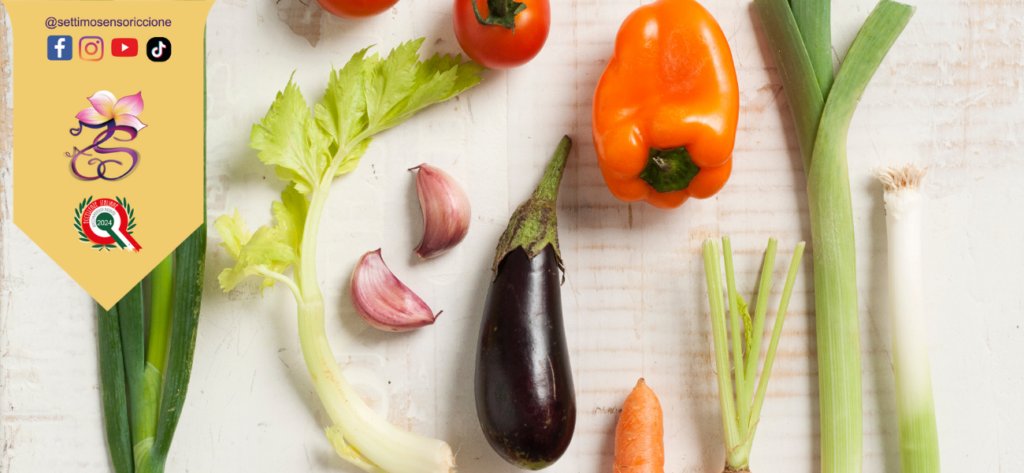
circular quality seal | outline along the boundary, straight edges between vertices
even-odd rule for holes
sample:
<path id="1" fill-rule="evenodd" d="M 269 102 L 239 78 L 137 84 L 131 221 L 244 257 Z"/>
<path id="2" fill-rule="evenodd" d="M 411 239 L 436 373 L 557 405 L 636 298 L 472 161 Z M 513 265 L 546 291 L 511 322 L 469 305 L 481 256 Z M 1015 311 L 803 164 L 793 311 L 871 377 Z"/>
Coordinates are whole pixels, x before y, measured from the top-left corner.
<path id="1" fill-rule="evenodd" d="M 142 248 L 132 236 L 131 231 L 134 227 L 134 212 L 127 203 L 126 199 L 110 199 L 104 198 L 93 200 L 89 197 L 81 203 L 76 211 L 76 227 L 82 241 L 92 243 L 93 247 L 101 250 L 116 247 L 126 250 L 138 252 Z"/>

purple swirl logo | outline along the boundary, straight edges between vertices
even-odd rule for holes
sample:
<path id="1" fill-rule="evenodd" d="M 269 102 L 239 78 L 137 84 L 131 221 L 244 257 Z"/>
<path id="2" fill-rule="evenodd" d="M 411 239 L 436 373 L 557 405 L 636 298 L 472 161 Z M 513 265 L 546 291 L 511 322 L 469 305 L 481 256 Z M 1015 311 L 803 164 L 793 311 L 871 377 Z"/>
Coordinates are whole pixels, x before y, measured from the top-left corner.
<path id="1" fill-rule="evenodd" d="M 64 154 L 71 159 L 70 166 L 74 175 L 80 179 L 90 181 L 99 179 L 114 181 L 124 178 L 134 170 L 139 160 L 138 151 L 125 147 L 105 147 L 99 146 L 111 140 L 122 142 L 129 142 L 135 139 L 140 131 L 147 126 L 137 118 L 144 108 L 141 92 L 118 99 L 109 91 L 100 91 L 88 98 L 92 106 L 81 111 L 75 117 L 79 122 L 79 127 L 70 129 L 71 136 L 79 136 L 86 128 L 100 130 L 88 147 L 80 150 L 76 147 Z M 116 154 L 127 154 L 131 159 L 130 165 L 125 158 L 107 157 Z"/>

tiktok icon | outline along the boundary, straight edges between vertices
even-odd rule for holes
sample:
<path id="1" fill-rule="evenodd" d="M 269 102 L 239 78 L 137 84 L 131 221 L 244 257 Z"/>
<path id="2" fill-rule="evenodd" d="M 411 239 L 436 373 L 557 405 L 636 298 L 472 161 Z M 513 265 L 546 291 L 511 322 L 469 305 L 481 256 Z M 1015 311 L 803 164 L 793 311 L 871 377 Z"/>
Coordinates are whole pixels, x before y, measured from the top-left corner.
<path id="1" fill-rule="evenodd" d="M 146 51 L 147 57 L 154 62 L 166 62 L 171 56 L 172 50 L 171 43 L 167 38 L 161 37 L 154 37 L 147 42 Z"/>

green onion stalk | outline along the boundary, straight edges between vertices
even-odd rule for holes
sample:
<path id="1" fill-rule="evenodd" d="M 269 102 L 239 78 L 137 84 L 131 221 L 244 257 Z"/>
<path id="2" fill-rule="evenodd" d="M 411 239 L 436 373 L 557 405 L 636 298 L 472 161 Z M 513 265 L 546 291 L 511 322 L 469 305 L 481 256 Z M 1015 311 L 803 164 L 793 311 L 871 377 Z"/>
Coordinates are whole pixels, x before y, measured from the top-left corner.
<path id="1" fill-rule="evenodd" d="M 207 230 L 205 211 L 205 95 L 204 91 L 204 171 L 203 188 L 196 190 L 204 193 L 204 222 L 152 271 L 147 279 L 150 287 L 150 328 L 147 340 L 143 288 L 146 280 L 139 283 L 120 301 L 108 310 L 97 304 L 98 337 L 101 386 L 106 436 L 113 468 L 116 473 L 163 473 L 170 447 L 184 404 L 192 367 L 204 279 Z"/>
<path id="2" fill-rule="evenodd" d="M 873 10 L 857 34 L 835 79 L 831 82 L 832 66 L 826 54 L 831 50 L 829 0 L 755 0 L 755 4 L 783 83 L 796 127 L 807 182 L 812 236 L 821 418 L 821 443 L 822 473 L 859 473 L 862 465 L 862 392 L 854 233 L 846 150 L 849 125 L 857 104 L 874 73 L 913 15 L 915 8 L 889 0 L 882 0 Z"/>
<path id="3" fill-rule="evenodd" d="M 713 338 L 726 450 L 725 473 L 750 472 L 749 458 L 782 329 L 805 244 L 801 241 L 795 248 L 775 320 L 760 379 L 756 382 L 757 364 L 759 360 L 778 241 L 771 237 L 764 259 L 754 317 L 749 314 L 747 302 L 737 293 L 730 238 L 725 236 L 722 240 L 726 275 L 729 318 L 727 329 L 726 308 L 722 285 L 721 254 L 715 239 L 707 239 L 702 246 L 713 332 Z M 731 333 L 733 363 L 730 367 L 728 338 Z M 734 373 L 734 384 L 729 372 Z"/>
<path id="4" fill-rule="evenodd" d="M 925 333 L 928 327 L 925 312 L 922 269 L 921 228 L 923 195 L 918 191 L 926 171 L 912 164 L 878 170 L 877 174 L 885 189 L 884 196 L 887 229 L 889 310 L 896 391 L 901 467 L 901 473 L 939 473 L 938 438 Z"/>
<path id="5" fill-rule="evenodd" d="M 151 293 L 150 328 L 147 339 L 145 329 L 145 310 L 143 298 L 143 281 L 138 284 L 120 301 L 108 310 L 97 304 L 100 372 L 106 435 L 115 473 L 163 473 L 172 439 L 183 407 L 192 365 L 201 298 L 206 242 L 206 225 L 203 224 L 153 270 L 148 279 Z"/>

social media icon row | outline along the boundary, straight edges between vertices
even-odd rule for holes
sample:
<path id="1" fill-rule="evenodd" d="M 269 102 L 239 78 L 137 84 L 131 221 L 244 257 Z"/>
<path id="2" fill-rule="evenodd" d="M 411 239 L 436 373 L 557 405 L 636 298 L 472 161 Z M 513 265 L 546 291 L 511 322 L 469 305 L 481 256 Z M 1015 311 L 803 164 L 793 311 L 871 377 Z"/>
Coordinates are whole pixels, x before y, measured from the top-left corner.
<path id="1" fill-rule="evenodd" d="M 73 58 L 74 44 L 71 36 L 61 35 L 48 36 L 47 45 L 47 58 L 52 61 L 68 61 Z M 98 61 L 103 59 L 105 50 L 103 38 L 96 36 L 86 36 L 79 39 L 77 49 L 79 59 L 87 61 Z M 152 62 L 165 62 L 171 57 L 171 43 L 166 37 L 153 37 L 146 43 L 146 55 Z M 134 38 L 113 38 L 110 45 L 110 54 L 115 57 L 134 57 L 138 55 L 138 40 Z"/>

